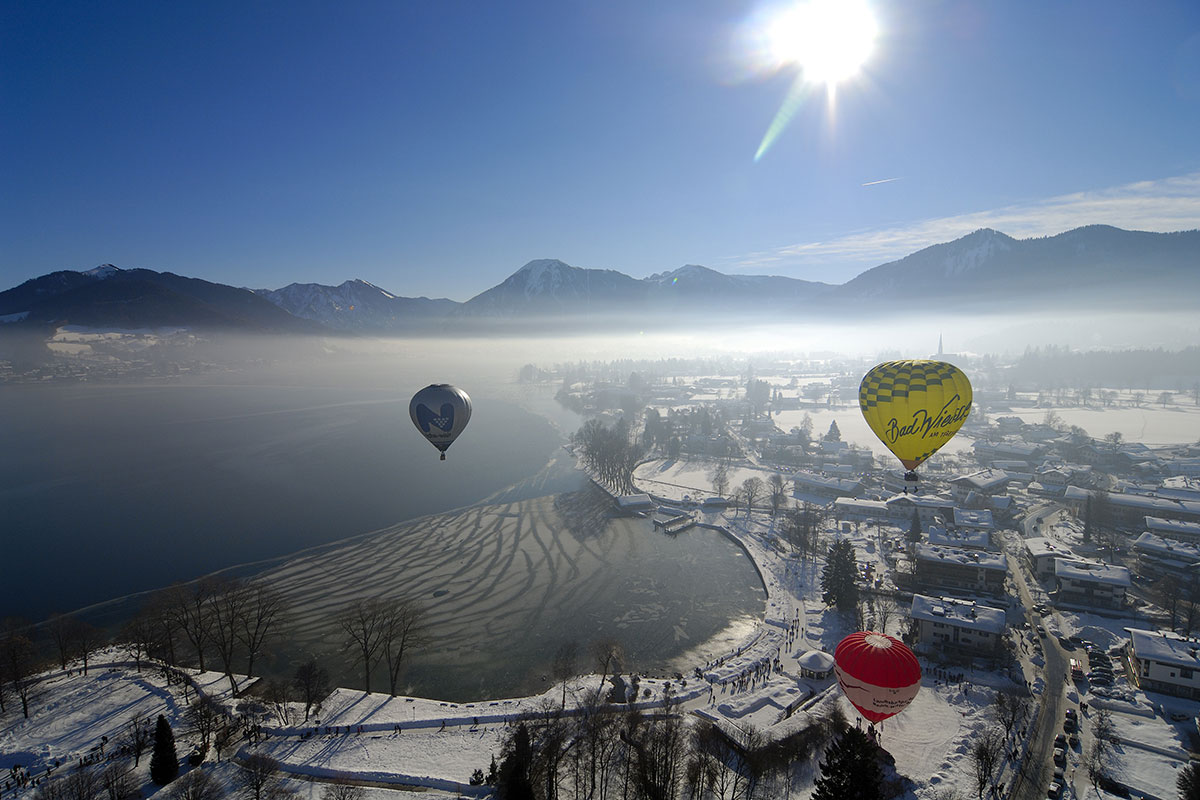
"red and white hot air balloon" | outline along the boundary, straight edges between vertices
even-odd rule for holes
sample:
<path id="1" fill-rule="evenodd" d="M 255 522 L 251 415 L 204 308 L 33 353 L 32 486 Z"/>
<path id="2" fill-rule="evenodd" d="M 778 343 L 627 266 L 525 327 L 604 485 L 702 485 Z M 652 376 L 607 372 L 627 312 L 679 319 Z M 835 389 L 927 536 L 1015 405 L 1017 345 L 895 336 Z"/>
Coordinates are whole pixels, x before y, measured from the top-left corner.
<path id="1" fill-rule="evenodd" d="M 842 691 L 854 707 L 868 720 L 877 723 L 904 710 L 919 692 L 922 671 L 916 657 L 908 647 L 894 637 L 878 632 L 860 631 L 845 637 L 838 645 L 834 653 L 836 674 Z"/>

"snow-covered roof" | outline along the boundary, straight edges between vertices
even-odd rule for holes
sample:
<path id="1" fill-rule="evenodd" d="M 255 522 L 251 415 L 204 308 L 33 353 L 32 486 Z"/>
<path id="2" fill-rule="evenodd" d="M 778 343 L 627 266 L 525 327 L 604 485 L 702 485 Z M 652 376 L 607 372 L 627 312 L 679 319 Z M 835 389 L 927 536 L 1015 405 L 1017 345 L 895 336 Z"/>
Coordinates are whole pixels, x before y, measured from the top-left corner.
<path id="1" fill-rule="evenodd" d="M 1055 556 L 1063 558 L 1075 558 L 1075 554 L 1066 544 L 1044 537 L 1032 537 L 1024 540 L 1025 547 L 1033 559 L 1050 556 Z"/>
<path id="2" fill-rule="evenodd" d="M 983 631 L 999 635 L 1005 628 L 1006 616 L 1003 610 L 977 604 L 971 601 L 949 598 L 938 598 L 917 594 L 913 595 L 911 614 L 912 618 L 951 624 L 957 627 Z"/>
<path id="3" fill-rule="evenodd" d="M 888 507 L 903 506 L 919 507 L 938 509 L 953 508 L 953 501 L 933 495 L 897 494 L 885 501 Z"/>
<path id="4" fill-rule="evenodd" d="M 1169 538 L 1174 538 L 1180 536 L 1190 539 L 1200 539 L 1200 523 L 1170 520 L 1151 516 L 1145 516 L 1145 525 L 1148 531 L 1163 535 Z"/>
<path id="5" fill-rule="evenodd" d="M 833 668 L 835 664 L 835 658 L 830 654 L 820 650 L 810 650 L 800 656 L 797 660 L 798 664 L 804 669 L 814 672 L 827 672 Z"/>
<path id="6" fill-rule="evenodd" d="M 798 470 L 793 476 L 793 480 L 803 485 L 829 490 L 844 492 L 853 492 L 861 488 L 861 481 L 854 479 L 827 476 L 805 470 Z"/>
<path id="7" fill-rule="evenodd" d="M 634 509 L 649 508 L 653 506 L 653 502 L 647 494 L 633 494 L 620 496 L 616 498 L 619 507 L 627 510 Z"/>
<path id="8" fill-rule="evenodd" d="M 986 509 L 965 509 L 955 507 L 953 511 L 954 526 L 961 527 L 979 528 L 989 530 L 994 529 L 994 523 L 991 511 Z"/>
<path id="9" fill-rule="evenodd" d="M 958 485 L 981 490 L 995 489 L 1007 484 L 1010 479 L 1009 475 L 1003 470 L 994 468 L 980 471 L 952 479 L 951 483 Z"/>
<path id="10" fill-rule="evenodd" d="M 1200 642 L 1172 633 L 1125 628 L 1129 634 L 1135 656 L 1140 660 L 1148 660 L 1191 668 L 1200 668 Z"/>
<path id="11" fill-rule="evenodd" d="M 1125 493 L 1107 492 L 1107 500 L 1112 506 L 1129 509 L 1142 510 L 1159 514 L 1172 514 L 1200 518 L 1200 501 L 1183 501 L 1166 498 Z M 1063 497 L 1069 500 L 1086 501 L 1090 491 L 1074 486 L 1068 486 Z"/>
<path id="12" fill-rule="evenodd" d="M 926 533 L 929 544 L 976 549 L 987 549 L 990 543 L 990 537 L 987 531 L 976 529 L 949 531 L 939 526 L 930 526 Z"/>
<path id="13" fill-rule="evenodd" d="M 864 513 L 883 514 L 887 513 L 888 507 L 886 503 L 882 501 L 860 499 L 849 497 L 839 497 L 834 502 L 835 510 L 842 511 L 850 511 Z"/>
<path id="14" fill-rule="evenodd" d="M 1186 543 L 1162 537 L 1149 532 L 1144 532 L 1134 543 L 1133 547 L 1140 552 L 1162 559 L 1178 562 L 1182 565 L 1192 564 L 1200 562 L 1200 545 Z"/>
<path id="15" fill-rule="evenodd" d="M 1079 560 L 1060 558 L 1055 563 L 1055 578 L 1068 579 L 1077 583 L 1092 583 L 1113 586 L 1130 586 L 1130 572 L 1126 567 Z"/>
<path id="16" fill-rule="evenodd" d="M 916 550 L 918 560 L 925 560 L 944 563 L 951 563 L 990 570 L 1007 571 L 1007 561 L 1003 555 L 983 551 L 928 544 L 918 544 Z"/>

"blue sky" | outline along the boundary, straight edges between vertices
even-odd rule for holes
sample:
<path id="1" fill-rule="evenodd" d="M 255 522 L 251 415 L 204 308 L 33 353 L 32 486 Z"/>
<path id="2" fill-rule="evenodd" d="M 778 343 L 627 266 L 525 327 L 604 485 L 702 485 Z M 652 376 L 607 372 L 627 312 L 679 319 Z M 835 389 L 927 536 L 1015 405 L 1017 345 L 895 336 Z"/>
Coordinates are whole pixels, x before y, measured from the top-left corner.
<path id="1" fill-rule="evenodd" d="M 759 162 L 753 158 L 797 71 L 748 75 L 739 37 L 762 4 L 729 0 L 490 2 L 483 0 L 388 0 L 384 2 L 71 2 L 8 0 L 0 15 L 0 290 L 54 269 L 86 269 L 101 263 L 165 270 L 235 285 L 275 288 L 293 281 L 333 284 L 358 276 L 396 293 L 468 299 L 535 258 L 558 258 L 578 266 L 613 268 L 638 277 L 695 262 L 728 272 L 767 273 L 840 283 L 871 266 L 987 225 L 1018 236 L 1046 235 L 1093 221 L 1155 231 L 1200 228 L 1200 3 L 1180 2 L 874 2 L 880 37 L 860 76 L 839 85 L 833 112 L 818 89 Z"/>

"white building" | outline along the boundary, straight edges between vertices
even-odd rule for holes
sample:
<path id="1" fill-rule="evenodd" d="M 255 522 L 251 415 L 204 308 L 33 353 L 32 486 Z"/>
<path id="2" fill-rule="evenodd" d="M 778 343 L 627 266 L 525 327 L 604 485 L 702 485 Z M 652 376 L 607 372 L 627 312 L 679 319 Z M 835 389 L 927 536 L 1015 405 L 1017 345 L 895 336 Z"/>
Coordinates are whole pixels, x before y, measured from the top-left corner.
<path id="1" fill-rule="evenodd" d="M 993 495 L 1004 494 L 1011 479 L 1005 471 L 991 468 L 955 478 L 950 481 L 952 488 L 952 494 L 957 501 L 962 502 L 972 493 L 989 496 Z"/>
<path id="2" fill-rule="evenodd" d="M 1065 602 L 1087 606 L 1096 606 L 1119 609 L 1125 605 L 1126 593 L 1130 586 L 1130 573 L 1127 567 L 1085 561 L 1059 558 L 1055 560 L 1055 576 L 1057 588 L 1057 602 Z"/>
<path id="3" fill-rule="evenodd" d="M 1062 558 L 1073 560 L 1077 557 L 1068 546 L 1060 542 L 1044 537 L 1032 537 L 1024 540 L 1025 555 L 1034 574 L 1039 580 L 1045 581 L 1055 577 L 1055 563 L 1057 559 Z"/>
<path id="4" fill-rule="evenodd" d="M 1200 643 L 1172 633 L 1125 628 L 1130 637 L 1126 649 L 1136 681 L 1143 690 L 1155 691 L 1200 700 Z"/>
<path id="5" fill-rule="evenodd" d="M 914 594 L 912 602 L 911 616 L 918 643 L 923 645 L 966 651 L 983 655 L 995 655 L 1000 652 L 1006 623 L 1006 616 L 1003 610 L 977 604 L 971 601 Z"/>
<path id="6" fill-rule="evenodd" d="M 1154 578 L 1165 574 L 1184 575 L 1195 570 L 1200 563 L 1200 544 L 1188 543 L 1165 538 L 1146 531 L 1135 541 L 1133 548 L 1137 556 L 1138 572 L 1140 576 Z"/>
<path id="7" fill-rule="evenodd" d="M 1118 492 L 1101 492 L 1105 496 L 1116 524 L 1132 527 L 1139 526 L 1147 515 L 1174 521 L 1200 522 L 1200 501 L 1183 501 L 1160 497 Z M 1062 499 L 1078 514 L 1085 509 L 1090 492 L 1080 487 L 1068 486 Z"/>
<path id="8" fill-rule="evenodd" d="M 1151 533 L 1164 538 L 1196 544 L 1200 544 L 1200 523 L 1194 522 L 1181 522 L 1150 516 L 1145 516 L 1144 521 L 1146 530 Z"/>
<path id="9" fill-rule="evenodd" d="M 970 529 L 958 529 L 948 530 L 939 526 L 929 526 L 925 533 L 926 540 L 931 544 L 936 545 L 977 550 L 990 550 L 990 536 L 988 532 Z"/>
<path id="10" fill-rule="evenodd" d="M 1004 583 L 1007 576 L 1007 561 L 1003 555 L 983 551 L 924 544 L 916 546 L 916 579 L 919 586 L 962 589 L 999 595 L 1003 593 Z"/>

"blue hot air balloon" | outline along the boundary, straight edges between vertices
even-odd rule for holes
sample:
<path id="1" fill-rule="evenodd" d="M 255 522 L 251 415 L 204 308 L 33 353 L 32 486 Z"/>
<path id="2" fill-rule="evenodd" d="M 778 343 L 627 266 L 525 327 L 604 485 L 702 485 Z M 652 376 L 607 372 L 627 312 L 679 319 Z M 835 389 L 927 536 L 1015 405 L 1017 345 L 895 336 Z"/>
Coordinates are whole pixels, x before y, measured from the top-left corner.
<path id="1" fill-rule="evenodd" d="M 414 395 L 410 403 L 410 417 L 420 433 L 441 452 L 441 460 L 446 460 L 445 452 L 460 434 L 470 420 L 472 409 L 471 400 L 465 392 L 451 384 L 433 384 L 422 389 Z"/>

